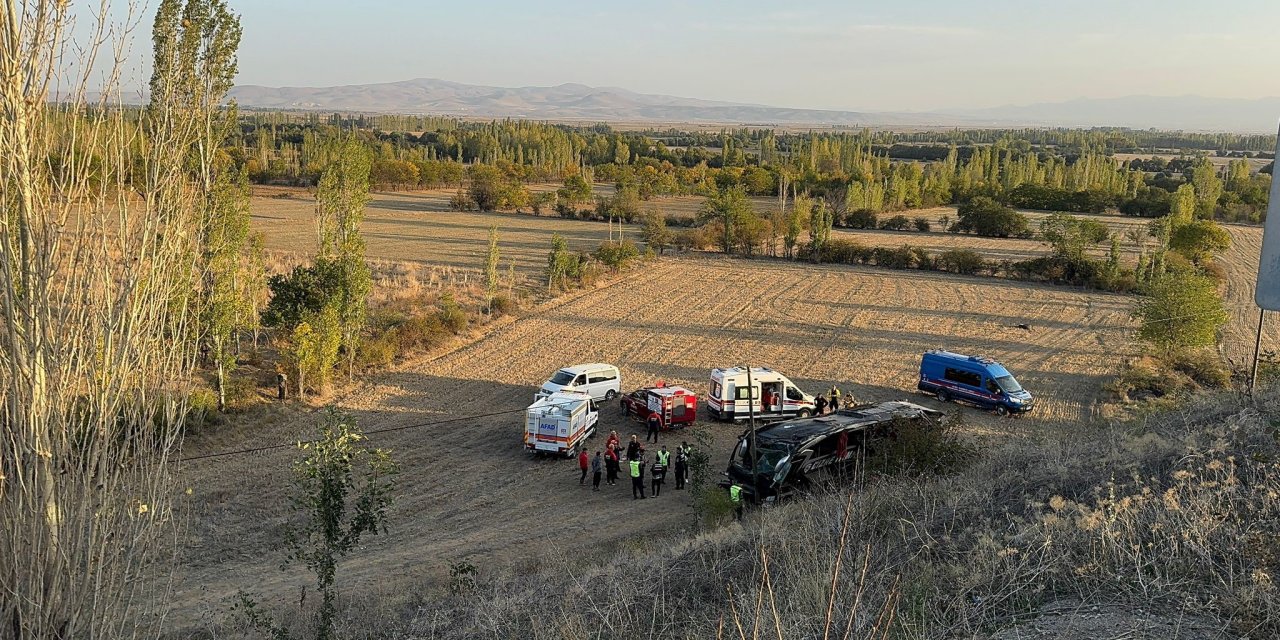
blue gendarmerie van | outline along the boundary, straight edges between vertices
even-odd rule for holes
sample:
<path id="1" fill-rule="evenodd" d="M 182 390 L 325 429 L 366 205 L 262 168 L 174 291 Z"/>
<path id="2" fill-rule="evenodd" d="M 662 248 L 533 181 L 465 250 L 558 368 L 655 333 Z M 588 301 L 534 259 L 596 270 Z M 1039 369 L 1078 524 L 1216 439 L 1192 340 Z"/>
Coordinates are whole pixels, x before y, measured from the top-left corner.
<path id="1" fill-rule="evenodd" d="M 1033 398 L 1002 365 L 990 358 L 979 356 L 969 356 L 941 350 L 930 350 L 923 354 L 920 369 L 918 389 L 935 395 L 942 402 L 953 400 L 969 402 L 994 411 L 1001 415 L 1027 412 L 1032 408 Z"/>

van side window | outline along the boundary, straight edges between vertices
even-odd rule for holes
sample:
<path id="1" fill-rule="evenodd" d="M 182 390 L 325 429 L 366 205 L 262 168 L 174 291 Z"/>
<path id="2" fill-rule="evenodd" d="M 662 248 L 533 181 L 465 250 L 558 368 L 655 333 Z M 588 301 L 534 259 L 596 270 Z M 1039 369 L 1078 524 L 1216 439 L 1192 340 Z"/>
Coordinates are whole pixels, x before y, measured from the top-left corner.
<path id="1" fill-rule="evenodd" d="M 795 387 L 786 387 L 786 399 L 793 401 L 800 401 L 804 399 L 801 394 Z"/>
<path id="2" fill-rule="evenodd" d="M 981 377 L 979 374 L 963 370 L 951 368 L 946 368 L 944 372 L 944 378 L 947 380 L 973 387 L 981 387 Z"/>
<path id="3" fill-rule="evenodd" d="M 587 378 L 586 374 L 581 374 L 576 377 L 573 383 L 575 385 L 581 385 L 586 384 L 586 380 Z"/>
<path id="4" fill-rule="evenodd" d="M 613 374 L 601 372 L 591 375 L 589 379 L 592 384 L 612 381 L 617 378 Z"/>
<path id="5" fill-rule="evenodd" d="M 994 380 L 995 379 L 988 378 L 985 386 L 988 391 L 992 393 L 999 393 L 1000 389 Z"/>
<path id="6" fill-rule="evenodd" d="M 748 393 L 755 388 L 749 387 L 735 387 L 736 399 L 741 400 L 745 400 L 749 398 Z M 757 393 L 753 393 L 750 397 L 754 399 L 759 397 Z"/>
<path id="7" fill-rule="evenodd" d="M 710 384 L 709 397 L 720 399 L 721 386 L 720 382 L 716 381 L 712 381 Z"/>

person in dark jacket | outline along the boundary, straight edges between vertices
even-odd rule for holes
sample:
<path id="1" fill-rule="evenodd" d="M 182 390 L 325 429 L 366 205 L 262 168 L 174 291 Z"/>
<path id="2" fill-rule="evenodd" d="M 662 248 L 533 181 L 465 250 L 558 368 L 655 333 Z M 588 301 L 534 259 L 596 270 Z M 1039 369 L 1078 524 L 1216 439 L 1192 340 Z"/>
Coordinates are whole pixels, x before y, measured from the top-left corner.
<path id="1" fill-rule="evenodd" d="M 825 414 L 828 403 L 826 399 L 823 395 L 818 395 L 815 401 L 815 415 L 821 415 Z"/>
<path id="2" fill-rule="evenodd" d="M 626 457 L 628 461 L 637 460 L 640 458 L 644 450 L 643 446 L 639 443 L 637 435 L 632 434 L 630 443 L 628 444 L 626 452 Z"/>
<path id="3" fill-rule="evenodd" d="M 620 466 L 619 457 L 617 449 L 607 448 L 605 452 L 606 478 L 608 485 L 615 485 L 618 479 Z"/>
<path id="4" fill-rule="evenodd" d="M 593 478 L 593 491 L 599 491 L 602 475 L 603 462 L 601 452 L 597 451 L 591 461 L 591 470 Z"/>
<path id="5" fill-rule="evenodd" d="M 661 462 L 662 458 L 658 457 L 655 461 L 651 468 L 651 476 L 652 488 L 651 495 L 656 498 L 660 495 L 661 489 L 664 482 L 667 467 Z"/>
<path id="6" fill-rule="evenodd" d="M 645 442 L 648 443 L 651 437 L 654 444 L 658 444 L 658 438 L 659 432 L 662 426 L 662 421 L 660 416 L 656 412 L 651 412 L 647 419 L 648 431 Z"/>
<path id="7" fill-rule="evenodd" d="M 683 490 L 688 472 L 688 464 L 690 451 L 687 442 L 682 442 L 676 451 L 675 468 L 675 489 L 679 490 Z"/>

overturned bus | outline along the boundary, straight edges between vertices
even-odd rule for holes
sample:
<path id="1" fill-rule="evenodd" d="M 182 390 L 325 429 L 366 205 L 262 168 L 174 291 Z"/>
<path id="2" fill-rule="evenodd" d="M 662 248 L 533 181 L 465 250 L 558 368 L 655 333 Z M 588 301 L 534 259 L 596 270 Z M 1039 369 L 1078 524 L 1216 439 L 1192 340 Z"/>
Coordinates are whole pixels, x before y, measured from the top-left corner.
<path id="1" fill-rule="evenodd" d="M 822 416 L 793 419 L 762 426 L 754 431 L 754 451 L 750 429 L 741 435 L 730 459 L 723 486 L 735 484 L 741 487 L 749 500 L 756 502 L 770 502 L 792 493 L 804 491 L 852 475 L 858 460 L 880 439 L 893 437 L 895 428 L 903 421 L 922 422 L 931 427 L 937 426 L 944 414 L 904 400 L 852 407 Z"/>

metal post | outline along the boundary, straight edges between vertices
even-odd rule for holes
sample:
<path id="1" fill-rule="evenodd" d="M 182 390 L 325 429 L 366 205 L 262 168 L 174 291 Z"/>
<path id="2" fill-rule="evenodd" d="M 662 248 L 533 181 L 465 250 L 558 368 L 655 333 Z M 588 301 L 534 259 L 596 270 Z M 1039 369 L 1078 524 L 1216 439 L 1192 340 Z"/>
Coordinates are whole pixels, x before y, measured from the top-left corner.
<path id="1" fill-rule="evenodd" d="M 749 364 L 746 366 L 748 389 L 748 409 L 749 427 L 751 435 L 752 471 L 752 476 L 753 490 L 757 489 L 759 484 L 756 477 L 758 470 L 758 452 L 756 438 L 756 432 L 754 416 L 754 399 L 752 396 L 754 392 L 754 387 L 751 374 L 751 368 Z"/>
<path id="2" fill-rule="evenodd" d="M 1266 309 L 1260 309 L 1258 325 L 1250 379 L 1250 394 L 1252 395 L 1256 388 L 1260 355 L 1260 345 L 1263 331 Z"/>

